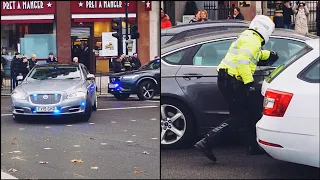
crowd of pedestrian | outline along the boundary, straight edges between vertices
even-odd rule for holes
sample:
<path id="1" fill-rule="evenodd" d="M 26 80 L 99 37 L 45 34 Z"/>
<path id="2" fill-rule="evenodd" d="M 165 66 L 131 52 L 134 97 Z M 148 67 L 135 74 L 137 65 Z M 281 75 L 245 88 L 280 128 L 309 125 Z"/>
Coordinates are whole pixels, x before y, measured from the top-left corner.
<path id="1" fill-rule="evenodd" d="M 113 69 L 114 73 L 124 72 L 125 71 L 138 70 L 141 66 L 141 62 L 139 58 L 137 53 L 134 53 L 133 56 L 127 56 L 123 54 L 119 56 L 116 60 L 117 61 L 113 61 Z"/>
<path id="2" fill-rule="evenodd" d="M 22 75 L 24 79 L 31 69 L 36 66 L 38 62 L 36 54 L 32 54 L 30 59 L 28 59 L 27 55 L 23 54 L 22 56 L 19 52 L 16 52 L 12 60 L 11 61 L 10 67 L 11 83 L 12 89 L 13 89 L 18 86 L 17 76 Z M 5 76 L 5 68 L 4 68 L 8 61 L 6 58 L 8 55 L 6 48 L 2 48 L 1 57 L 1 83 L 2 89 L 4 86 L 4 82 L 3 80 Z M 48 58 L 46 61 L 48 63 L 58 63 L 57 59 L 51 51 Z"/>

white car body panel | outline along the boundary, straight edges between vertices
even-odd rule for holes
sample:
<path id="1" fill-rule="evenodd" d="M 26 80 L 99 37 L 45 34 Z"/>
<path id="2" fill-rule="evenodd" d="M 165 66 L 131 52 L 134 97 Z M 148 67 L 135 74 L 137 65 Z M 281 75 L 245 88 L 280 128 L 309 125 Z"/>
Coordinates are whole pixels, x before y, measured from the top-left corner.
<path id="1" fill-rule="evenodd" d="M 263 96 L 268 88 L 275 90 L 293 93 L 293 96 L 289 105 L 285 113 L 284 117 L 273 117 L 264 115 L 256 125 L 257 135 L 257 141 L 259 140 L 280 145 L 284 148 L 282 148 L 269 146 L 259 143 L 262 148 L 270 155 L 274 158 L 280 160 L 301 164 L 317 167 L 320 167 L 319 163 L 319 126 L 319 107 L 319 96 L 320 88 L 319 83 L 312 83 L 306 82 L 298 78 L 297 75 L 310 64 L 319 57 L 319 42 L 313 41 L 308 44 L 314 49 L 292 64 L 275 78 L 270 84 L 264 81 L 261 92 Z"/>

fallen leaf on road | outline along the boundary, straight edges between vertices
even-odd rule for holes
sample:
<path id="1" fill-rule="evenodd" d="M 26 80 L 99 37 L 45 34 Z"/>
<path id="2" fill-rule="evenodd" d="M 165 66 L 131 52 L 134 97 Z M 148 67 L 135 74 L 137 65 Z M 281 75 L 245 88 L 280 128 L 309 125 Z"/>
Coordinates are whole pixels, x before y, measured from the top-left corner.
<path id="1" fill-rule="evenodd" d="M 10 172 L 16 172 L 17 170 L 13 168 L 11 168 L 7 171 Z"/>
<path id="2" fill-rule="evenodd" d="M 68 127 L 74 126 L 72 125 L 65 125 Z"/>
<path id="3" fill-rule="evenodd" d="M 102 145 L 107 145 L 107 143 L 99 143 Z"/>
<path id="4" fill-rule="evenodd" d="M 146 154 L 148 155 L 151 154 L 146 151 L 144 151 L 143 154 Z"/>
<path id="5" fill-rule="evenodd" d="M 135 169 L 134 174 L 140 174 L 144 172 L 143 170 L 136 170 Z"/>
<path id="6" fill-rule="evenodd" d="M 96 123 L 89 123 L 90 125 L 94 125 Z"/>
<path id="7" fill-rule="evenodd" d="M 44 148 L 45 150 L 49 150 L 53 148 Z"/>
<path id="8" fill-rule="evenodd" d="M 73 163 L 80 163 L 85 162 L 83 160 L 79 159 L 75 159 L 70 161 Z"/>
<path id="9" fill-rule="evenodd" d="M 12 142 L 11 145 L 15 145 L 17 143 Z"/>
<path id="10" fill-rule="evenodd" d="M 48 164 L 48 162 L 44 161 L 40 161 L 39 164 Z"/>
<path id="11" fill-rule="evenodd" d="M 96 138 L 91 137 L 90 139 L 94 140 Z"/>
<path id="12" fill-rule="evenodd" d="M 91 169 L 95 170 L 99 168 L 97 167 L 91 167 Z"/>
<path id="13" fill-rule="evenodd" d="M 12 139 L 12 140 L 16 140 L 18 138 L 15 137 L 13 138 Z"/>

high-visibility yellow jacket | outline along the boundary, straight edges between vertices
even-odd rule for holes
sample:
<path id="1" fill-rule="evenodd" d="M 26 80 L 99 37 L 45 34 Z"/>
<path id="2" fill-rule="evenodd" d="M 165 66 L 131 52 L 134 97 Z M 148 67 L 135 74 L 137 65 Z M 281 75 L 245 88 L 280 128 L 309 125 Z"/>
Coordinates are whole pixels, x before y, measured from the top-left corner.
<path id="1" fill-rule="evenodd" d="M 257 66 L 257 63 L 261 60 L 267 60 L 270 55 L 270 51 L 266 50 L 261 50 L 261 47 L 263 40 L 255 31 L 251 30 L 246 30 L 241 33 L 236 41 L 232 43 L 224 59 L 222 60 L 217 69 L 218 71 L 222 68 L 224 69 L 228 69 L 228 74 L 235 77 L 240 80 L 247 84 L 254 81 L 253 76 Z"/>

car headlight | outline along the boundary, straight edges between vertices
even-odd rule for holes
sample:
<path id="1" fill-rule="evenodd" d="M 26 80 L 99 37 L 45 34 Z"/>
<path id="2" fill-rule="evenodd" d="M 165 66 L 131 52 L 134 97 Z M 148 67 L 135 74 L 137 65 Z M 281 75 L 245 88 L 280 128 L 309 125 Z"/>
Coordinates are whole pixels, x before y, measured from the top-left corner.
<path id="1" fill-rule="evenodd" d="M 140 75 L 127 75 L 129 76 L 124 76 L 121 78 L 126 79 L 133 79 L 139 76 Z"/>
<path id="2" fill-rule="evenodd" d="M 12 98 L 17 99 L 25 99 L 26 94 L 22 92 L 13 92 L 11 96 Z"/>
<path id="3" fill-rule="evenodd" d="M 86 93 L 81 91 L 76 91 L 78 92 L 75 92 L 71 94 L 70 94 L 66 97 L 69 99 L 82 97 L 85 98 L 86 97 Z"/>

